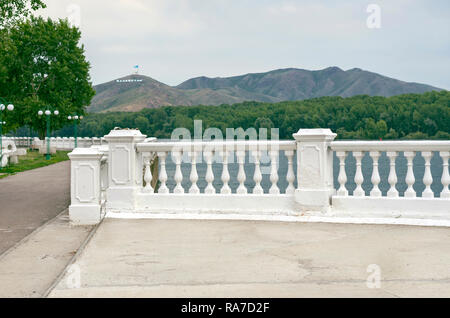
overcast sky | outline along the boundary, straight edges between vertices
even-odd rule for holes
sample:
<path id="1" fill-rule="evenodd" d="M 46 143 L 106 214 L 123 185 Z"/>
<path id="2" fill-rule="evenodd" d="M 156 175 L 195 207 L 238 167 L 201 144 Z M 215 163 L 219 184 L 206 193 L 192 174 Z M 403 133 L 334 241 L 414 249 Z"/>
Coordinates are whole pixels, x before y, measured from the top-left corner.
<path id="1" fill-rule="evenodd" d="M 92 67 L 91 74 L 94 85 L 133 73 L 133 65 L 139 65 L 141 74 L 150 76 L 169 85 L 176 85 L 190 78 L 200 76 L 223 77 L 290 67 L 316 70 L 335 65 L 345 70 L 357 67 L 406 81 L 421 82 L 450 90 L 450 0 L 367 0 L 137 0 L 45 0 L 49 8 L 39 11 L 41 15 L 61 18 L 70 17 L 74 23 L 80 22 L 86 53 Z M 369 4 L 377 4 L 381 10 L 381 28 L 371 28 L 367 26 Z"/>

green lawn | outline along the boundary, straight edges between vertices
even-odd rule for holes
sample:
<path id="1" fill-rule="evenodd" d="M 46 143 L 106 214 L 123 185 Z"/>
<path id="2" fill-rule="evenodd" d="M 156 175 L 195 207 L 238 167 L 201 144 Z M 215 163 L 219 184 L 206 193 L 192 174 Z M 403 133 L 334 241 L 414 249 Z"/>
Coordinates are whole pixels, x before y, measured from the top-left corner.
<path id="1" fill-rule="evenodd" d="M 28 151 L 27 156 L 19 156 L 19 164 L 12 164 L 6 167 L 0 169 L 0 179 L 17 173 L 42 167 L 64 161 L 69 160 L 68 155 L 66 155 L 70 152 L 62 151 L 58 151 L 56 154 L 52 155 L 50 160 L 46 160 L 44 155 L 41 154 L 37 151 Z"/>

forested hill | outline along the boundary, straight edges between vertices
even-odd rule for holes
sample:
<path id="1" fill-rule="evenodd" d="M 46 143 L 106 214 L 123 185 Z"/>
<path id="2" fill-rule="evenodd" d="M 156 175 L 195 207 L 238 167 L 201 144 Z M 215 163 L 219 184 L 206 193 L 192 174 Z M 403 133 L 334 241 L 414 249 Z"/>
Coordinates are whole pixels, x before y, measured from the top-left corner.
<path id="1" fill-rule="evenodd" d="M 213 105 L 240 103 L 244 101 L 275 102 L 301 100 L 325 96 L 335 96 L 348 97 L 358 95 L 381 96 L 391 96 L 410 93 L 422 93 L 434 90 L 441 91 L 438 88 L 423 84 L 405 82 L 375 73 L 355 68 L 345 71 L 337 67 L 330 67 L 322 70 L 313 71 L 301 69 L 291 68 L 224 78 L 212 78 L 202 77 L 191 79 L 175 87 L 164 84 L 146 76 L 138 75 L 132 75 L 100 85 L 95 86 L 96 94 L 88 110 L 90 112 L 125 111 L 138 111 L 145 108 L 157 108 L 163 106 Z"/>
<path id="2" fill-rule="evenodd" d="M 183 127 L 193 131 L 193 120 L 203 120 L 203 129 L 210 127 L 218 127 L 225 135 L 226 128 L 274 127 L 280 129 L 280 139 L 291 139 L 294 132 L 301 128 L 329 128 L 338 133 L 339 139 L 450 139 L 450 91 L 420 93 L 388 97 L 372 97 L 364 95 L 346 98 L 338 97 L 323 97 L 300 101 L 292 101 L 276 103 L 248 102 L 233 105 L 211 106 L 165 107 L 154 109 L 145 109 L 139 112 L 122 112 L 95 114 L 89 114 L 82 122 L 78 130 L 82 136 L 103 136 L 115 127 L 138 128 L 146 135 L 161 138 L 170 138 L 173 129 Z M 73 127 L 69 126 L 54 135 L 70 136 L 73 134 Z"/>

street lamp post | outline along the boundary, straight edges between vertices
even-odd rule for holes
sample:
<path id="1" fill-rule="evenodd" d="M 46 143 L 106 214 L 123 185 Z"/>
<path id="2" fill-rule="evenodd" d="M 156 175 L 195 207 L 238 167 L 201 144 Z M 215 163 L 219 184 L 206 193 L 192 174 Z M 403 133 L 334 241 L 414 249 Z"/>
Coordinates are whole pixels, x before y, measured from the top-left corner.
<path id="1" fill-rule="evenodd" d="M 70 115 L 67 117 L 69 121 L 72 120 L 74 121 L 74 128 L 75 148 L 77 148 L 77 126 L 80 120 L 81 121 L 83 118 L 83 116 L 79 116 L 75 114 L 76 115 L 70 116 Z"/>
<path id="2" fill-rule="evenodd" d="M 7 111 L 12 111 L 14 110 L 14 106 L 12 103 L 8 103 L 5 99 L 0 97 L 0 142 L 0 169 L 2 168 L 2 164 L 1 164 L 3 157 L 2 137 L 2 135 L 3 125 L 7 123 L 2 120 L 3 115 L 3 111 L 9 110 Z M 7 106 L 4 105 L 7 104 Z"/>
<path id="3" fill-rule="evenodd" d="M 48 109 L 44 111 L 40 110 L 39 109 L 38 114 L 40 117 L 45 114 L 46 118 L 47 137 L 47 147 L 46 160 L 50 160 L 50 133 L 51 135 L 50 126 L 50 116 L 52 115 L 52 111 L 51 111 L 47 108 Z M 54 110 L 53 113 L 56 116 L 60 115 L 58 110 Z"/>

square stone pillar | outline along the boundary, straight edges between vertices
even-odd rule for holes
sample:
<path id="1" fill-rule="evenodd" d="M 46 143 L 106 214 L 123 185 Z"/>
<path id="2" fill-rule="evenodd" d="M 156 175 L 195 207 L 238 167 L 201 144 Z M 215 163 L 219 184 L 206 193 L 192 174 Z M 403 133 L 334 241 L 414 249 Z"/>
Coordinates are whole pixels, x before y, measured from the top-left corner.
<path id="1" fill-rule="evenodd" d="M 72 223 L 78 225 L 86 225 L 99 223 L 101 219 L 101 204 L 100 163 L 103 154 L 96 149 L 87 148 L 87 149 L 79 148 L 68 154 L 71 161 L 71 204 L 69 208 L 69 215 Z"/>
<path id="2" fill-rule="evenodd" d="M 139 130 L 123 129 L 114 129 L 105 138 L 109 146 L 108 182 L 107 199 L 106 208 L 115 212 L 125 211 L 132 212 L 135 207 L 135 196 L 139 189 L 142 182 L 139 176 L 143 175 L 138 170 L 136 144 L 144 141 L 146 137 Z"/>
<path id="3" fill-rule="evenodd" d="M 295 192 L 295 199 L 302 212 L 313 211 L 317 211 L 325 213 L 329 211 L 331 198 L 335 191 L 333 184 L 333 154 L 330 148 L 330 143 L 338 136 L 329 129 L 300 129 L 299 132 L 293 135 L 297 143 L 297 173 L 298 187 Z"/>

